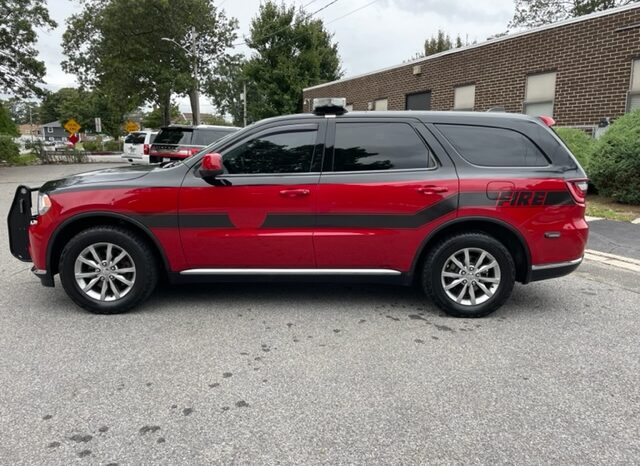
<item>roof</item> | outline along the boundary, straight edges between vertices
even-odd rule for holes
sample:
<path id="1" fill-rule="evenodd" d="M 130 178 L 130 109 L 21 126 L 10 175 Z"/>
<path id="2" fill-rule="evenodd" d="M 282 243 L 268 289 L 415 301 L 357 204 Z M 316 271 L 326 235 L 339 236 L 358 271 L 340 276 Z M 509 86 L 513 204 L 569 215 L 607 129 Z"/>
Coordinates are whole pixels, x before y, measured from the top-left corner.
<path id="1" fill-rule="evenodd" d="M 168 126 L 164 126 L 160 129 L 175 128 L 179 128 L 184 130 L 203 129 L 209 129 L 228 130 L 230 131 L 238 129 L 238 127 L 231 126 L 215 125 L 200 125 L 194 126 L 190 125 L 172 124 Z"/>
<path id="2" fill-rule="evenodd" d="M 540 32 L 565 26 L 619 13 L 623 11 L 636 9 L 640 8 L 640 2 L 634 2 L 630 4 L 569 19 L 562 21 L 541 26 L 520 32 L 491 39 L 481 43 L 460 47 L 413 60 L 400 64 L 344 78 L 321 84 L 304 88 L 302 92 L 324 87 L 338 83 L 356 79 L 383 72 L 427 62 L 444 56 L 458 53 L 513 39 Z"/>
<path id="3" fill-rule="evenodd" d="M 40 126 L 47 127 L 58 127 L 62 128 L 62 123 L 61 125 L 60 121 L 54 121 L 49 123 L 43 124 Z"/>

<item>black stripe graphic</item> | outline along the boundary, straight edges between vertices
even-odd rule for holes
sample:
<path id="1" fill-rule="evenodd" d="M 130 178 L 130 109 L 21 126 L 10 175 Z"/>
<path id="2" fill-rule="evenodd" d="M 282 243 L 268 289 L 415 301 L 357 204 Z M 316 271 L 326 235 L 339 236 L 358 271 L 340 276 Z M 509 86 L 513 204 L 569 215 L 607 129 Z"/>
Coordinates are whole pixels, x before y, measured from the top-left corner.
<path id="1" fill-rule="evenodd" d="M 365 214 L 361 213 L 329 214 L 295 213 L 268 213 L 261 228 L 390 228 L 412 229 L 418 228 L 454 211 L 459 207 L 496 207 L 498 192 L 462 192 L 457 195 L 450 196 L 415 213 L 406 214 L 380 213 Z M 151 214 L 139 215 L 134 217 L 149 228 L 210 228 L 236 228 L 227 213 L 218 213 L 184 214 Z M 548 191 L 543 205 L 570 205 L 574 203 L 572 196 L 568 191 Z M 509 207 L 508 208 L 517 208 L 521 206 Z"/>

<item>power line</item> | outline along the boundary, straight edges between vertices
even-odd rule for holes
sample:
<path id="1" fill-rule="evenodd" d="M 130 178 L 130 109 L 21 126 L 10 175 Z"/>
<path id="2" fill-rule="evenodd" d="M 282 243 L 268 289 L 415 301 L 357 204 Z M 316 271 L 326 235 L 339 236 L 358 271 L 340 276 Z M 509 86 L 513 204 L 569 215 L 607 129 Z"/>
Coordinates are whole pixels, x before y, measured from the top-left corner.
<path id="1" fill-rule="evenodd" d="M 258 38 L 256 41 L 263 40 L 273 36 L 285 30 L 291 26 L 287 25 L 282 28 L 264 36 Z M 333 0 L 324 6 L 313 12 L 308 16 L 313 18 L 313 16 L 339 1 L 340 0 Z M 242 45 L 246 45 L 247 41 L 244 41 L 232 44 L 231 47 L 234 47 Z M 304 8 L 318 0 L 312 0 L 302 7 Z"/>
<path id="2" fill-rule="evenodd" d="M 330 21 L 324 24 L 327 25 L 333 23 L 348 16 L 372 5 L 378 1 L 379 0 L 374 0 L 370 2 L 345 14 Z"/>

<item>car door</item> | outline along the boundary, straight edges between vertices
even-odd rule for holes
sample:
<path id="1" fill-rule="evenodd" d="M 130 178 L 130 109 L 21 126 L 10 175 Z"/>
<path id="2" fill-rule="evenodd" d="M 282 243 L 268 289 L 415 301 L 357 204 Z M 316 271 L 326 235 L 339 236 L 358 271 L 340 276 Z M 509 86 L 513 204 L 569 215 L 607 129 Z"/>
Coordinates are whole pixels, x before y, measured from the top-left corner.
<path id="1" fill-rule="evenodd" d="M 439 144 L 419 120 L 410 118 L 360 118 L 338 117 L 328 125 L 325 160 L 319 186 L 317 220 L 314 243 L 318 268 L 368 268 L 389 269 L 404 272 L 409 271 L 416 252 L 429 233 L 440 224 L 456 216 L 458 180 L 454 166 Z"/>
<path id="2" fill-rule="evenodd" d="M 186 261 L 193 268 L 315 268 L 312 234 L 313 218 L 316 201 L 322 154 L 322 144 L 325 134 L 325 122 L 308 120 L 298 122 L 294 121 L 258 130 L 233 143 L 221 151 L 225 173 L 212 180 L 204 180 L 198 176 L 197 165 L 186 177 L 180 194 L 179 215 L 180 232 Z M 306 218 L 305 222 L 292 226 L 280 220 L 293 212 L 299 217 Z"/>

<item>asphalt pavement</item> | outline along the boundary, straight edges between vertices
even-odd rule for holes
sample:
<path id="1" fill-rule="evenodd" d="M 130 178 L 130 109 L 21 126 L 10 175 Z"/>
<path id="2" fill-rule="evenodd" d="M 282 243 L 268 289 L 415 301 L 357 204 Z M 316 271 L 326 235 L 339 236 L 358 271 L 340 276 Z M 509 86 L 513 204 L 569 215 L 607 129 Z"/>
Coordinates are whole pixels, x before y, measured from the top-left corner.
<path id="1" fill-rule="evenodd" d="M 511 300 L 495 314 L 478 320 L 448 318 L 414 289 L 359 285 L 241 284 L 164 287 L 135 312 L 116 316 L 94 316 L 72 305 L 60 286 L 48 290 L 8 250 L 6 229 L 1 229 L 0 246 L 0 464 L 117 464 L 121 465 L 162 464 L 637 464 L 640 455 L 640 283 L 637 274 L 587 261 L 572 276 L 515 287 Z M 84 171 L 86 166 L 0 168 L 0 201 L 7 211 L 17 183 L 35 184 L 64 173 Z"/>

